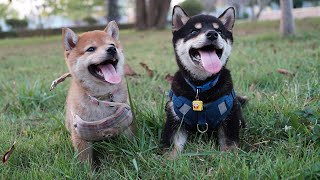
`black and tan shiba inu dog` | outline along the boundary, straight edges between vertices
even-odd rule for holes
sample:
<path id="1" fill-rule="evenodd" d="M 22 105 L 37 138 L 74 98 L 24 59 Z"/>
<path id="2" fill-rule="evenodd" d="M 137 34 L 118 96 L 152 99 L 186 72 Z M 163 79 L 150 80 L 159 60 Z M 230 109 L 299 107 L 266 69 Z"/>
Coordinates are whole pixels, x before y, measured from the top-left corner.
<path id="1" fill-rule="evenodd" d="M 244 124 L 239 102 L 235 95 L 230 72 L 225 66 L 231 53 L 233 38 L 232 30 L 235 22 L 235 10 L 231 7 L 225 10 L 218 18 L 208 15 L 197 15 L 189 18 L 181 7 L 175 6 L 173 10 L 172 22 L 173 42 L 176 58 L 179 69 L 174 76 L 170 93 L 169 92 L 170 99 L 166 105 L 167 118 L 162 137 L 162 143 L 165 150 L 173 144 L 173 149 L 169 154 L 169 158 L 175 158 L 179 152 L 181 152 L 190 132 L 210 133 L 217 132 L 221 151 L 227 151 L 237 148 L 239 140 L 239 130 Z"/>

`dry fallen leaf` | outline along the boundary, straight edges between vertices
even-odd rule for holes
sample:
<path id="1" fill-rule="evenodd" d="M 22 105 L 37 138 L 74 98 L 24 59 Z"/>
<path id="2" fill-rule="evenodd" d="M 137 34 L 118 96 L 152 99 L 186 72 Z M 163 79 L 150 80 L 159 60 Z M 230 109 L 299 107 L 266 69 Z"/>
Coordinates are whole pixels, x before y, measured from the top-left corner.
<path id="1" fill-rule="evenodd" d="M 165 76 L 165 80 L 169 83 L 172 84 L 173 78 L 175 76 L 170 75 L 172 74 L 168 74 Z"/>
<path id="2" fill-rule="evenodd" d="M 66 73 L 61 76 L 53 81 L 50 87 L 50 91 L 54 89 L 59 83 L 63 82 L 66 78 L 71 77 L 71 75 L 68 71 L 68 73 Z"/>
<path id="3" fill-rule="evenodd" d="M 15 148 L 16 141 L 14 141 L 14 142 L 10 149 L 3 155 L 2 159 L 2 163 L 5 164 L 8 160 L 13 152 Z"/>
<path id="4" fill-rule="evenodd" d="M 278 67 L 277 72 L 281 74 L 290 76 L 294 76 L 295 74 L 285 69 L 279 68 Z"/>
<path id="5" fill-rule="evenodd" d="M 144 63 L 140 62 L 140 65 L 146 70 L 149 77 L 153 77 L 154 73 L 154 71 L 150 69 L 148 65 Z"/>
<path id="6" fill-rule="evenodd" d="M 126 76 L 133 76 L 137 75 L 135 71 L 133 71 L 133 70 L 129 64 L 125 64 L 124 67 L 124 71 Z"/>

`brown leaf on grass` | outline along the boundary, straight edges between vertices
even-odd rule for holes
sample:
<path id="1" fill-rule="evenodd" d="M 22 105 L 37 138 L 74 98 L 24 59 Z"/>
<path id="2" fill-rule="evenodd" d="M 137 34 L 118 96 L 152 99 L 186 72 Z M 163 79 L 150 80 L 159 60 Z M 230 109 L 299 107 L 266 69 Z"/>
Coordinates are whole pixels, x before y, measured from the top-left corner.
<path id="1" fill-rule="evenodd" d="M 154 71 L 150 69 L 148 65 L 142 62 L 140 62 L 140 65 L 146 70 L 149 77 L 153 77 L 154 73 Z"/>
<path id="2" fill-rule="evenodd" d="M 277 70 L 278 73 L 289 76 L 294 76 L 295 74 L 285 69 L 279 68 Z"/>
<path id="3" fill-rule="evenodd" d="M 129 64 L 125 64 L 124 66 L 124 70 L 125 76 L 133 76 L 137 75 L 135 71 L 133 71 L 133 70 Z"/>
<path id="4" fill-rule="evenodd" d="M 174 76 L 170 75 L 172 74 L 167 74 L 165 77 L 165 79 L 169 84 L 173 84 L 172 83 Z"/>
<path id="5" fill-rule="evenodd" d="M 275 48 L 273 48 L 273 53 L 276 54 L 277 53 L 277 49 Z"/>
<path id="6" fill-rule="evenodd" d="M 66 73 L 61 76 L 53 81 L 52 82 L 50 87 L 50 91 L 54 89 L 59 83 L 63 82 L 66 78 L 71 77 L 71 75 L 68 71 L 68 73 Z"/>
<path id="7" fill-rule="evenodd" d="M 13 152 L 15 148 L 16 141 L 15 141 L 8 151 L 3 155 L 2 159 L 2 163 L 5 164 L 8 160 Z"/>
<path id="8" fill-rule="evenodd" d="M 313 43 L 311 46 L 312 50 L 316 50 L 317 46 L 318 47 L 317 43 Z"/>

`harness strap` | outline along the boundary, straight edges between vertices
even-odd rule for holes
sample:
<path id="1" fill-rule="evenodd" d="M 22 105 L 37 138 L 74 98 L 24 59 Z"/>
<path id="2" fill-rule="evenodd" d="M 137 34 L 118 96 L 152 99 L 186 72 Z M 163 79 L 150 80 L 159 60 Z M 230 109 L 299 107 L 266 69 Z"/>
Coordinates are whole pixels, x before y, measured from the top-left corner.
<path id="1" fill-rule="evenodd" d="M 116 135 L 123 130 L 127 128 L 131 125 L 132 121 L 132 112 L 130 107 L 127 103 L 123 103 L 106 101 L 99 100 L 95 97 L 88 95 L 91 102 L 97 105 L 104 105 L 108 107 L 114 107 L 116 108 L 115 112 L 111 115 L 102 119 L 93 121 L 88 121 L 84 120 L 76 114 L 74 114 L 71 112 L 74 119 L 74 127 L 78 135 L 83 139 L 90 141 L 97 141 L 104 140 L 112 136 Z"/>

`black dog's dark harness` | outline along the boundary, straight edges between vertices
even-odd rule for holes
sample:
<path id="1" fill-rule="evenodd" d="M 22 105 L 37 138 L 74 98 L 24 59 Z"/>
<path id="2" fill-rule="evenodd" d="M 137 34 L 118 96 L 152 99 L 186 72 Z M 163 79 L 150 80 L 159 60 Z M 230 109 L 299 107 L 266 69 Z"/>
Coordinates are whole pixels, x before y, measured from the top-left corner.
<path id="1" fill-rule="evenodd" d="M 172 90 L 170 90 L 169 95 L 173 103 L 174 110 L 177 115 L 181 119 L 187 124 L 191 126 L 197 126 L 198 131 L 202 133 L 206 132 L 210 126 L 210 129 L 216 128 L 230 113 L 233 105 L 233 102 L 236 96 L 234 90 L 227 94 L 212 102 L 203 105 L 203 110 L 194 110 L 193 106 L 194 106 L 193 101 L 183 96 L 176 96 Z M 219 79 L 220 73 L 216 78 L 201 86 L 196 86 L 186 79 L 185 80 L 192 88 L 196 94 L 196 99 L 198 99 L 198 94 L 208 90 L 215 86 Z"/>

